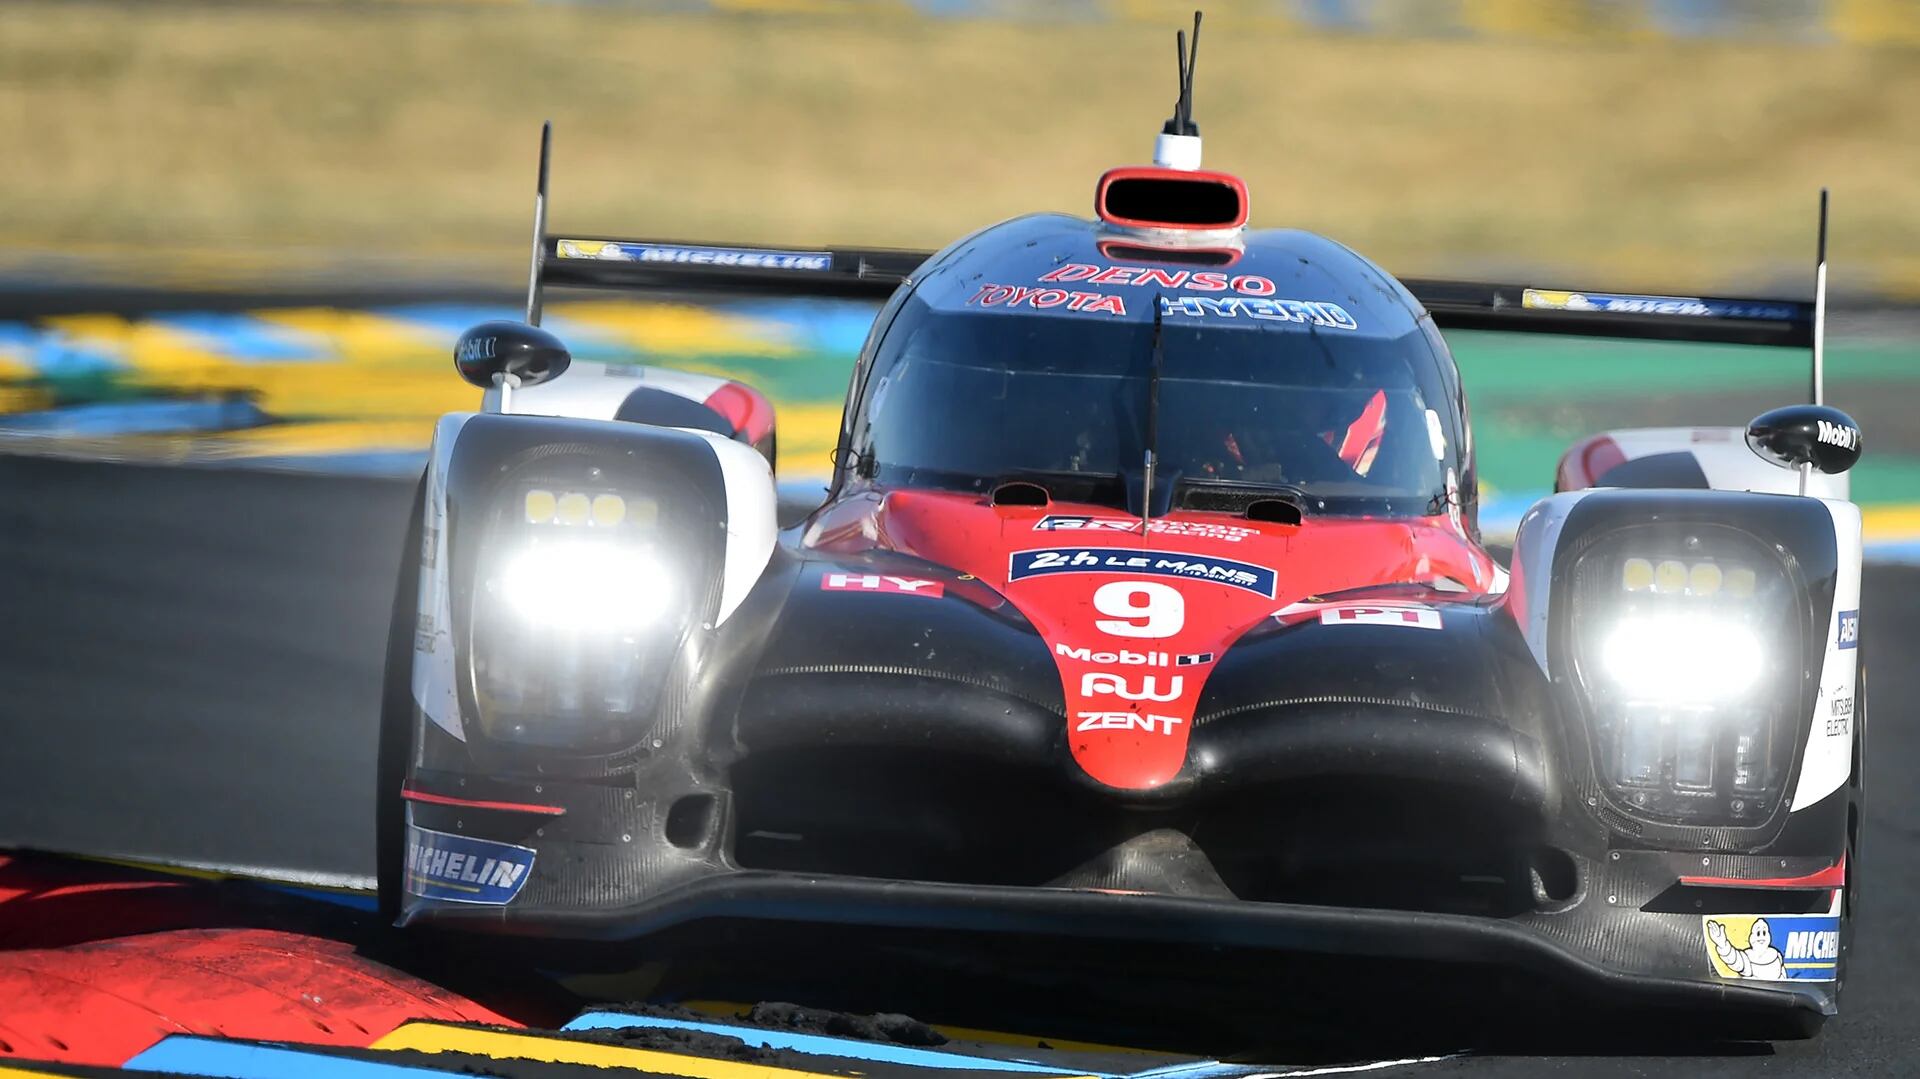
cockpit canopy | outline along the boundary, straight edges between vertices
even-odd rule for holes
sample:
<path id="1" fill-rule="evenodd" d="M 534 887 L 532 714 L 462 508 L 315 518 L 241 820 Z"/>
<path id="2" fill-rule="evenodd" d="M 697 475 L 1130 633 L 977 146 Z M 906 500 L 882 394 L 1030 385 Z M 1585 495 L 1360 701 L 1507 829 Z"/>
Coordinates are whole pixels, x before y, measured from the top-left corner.
<path id="1" fill-rule="evenodd" d="M 1157 457 L 1154 510 L 1218 508 L 1261 494 L 1292 499 L 1312 514 L 1427 516 L 1472 498 L 1463 409 L 1451 356 L 1417 305 L 1393 279 L 1344 248 L 1304 233 L 1252 234 L 1243 250 L 1205 251 L 1099 247 L 1087 222 L 1048 216 L 1011 221 L 936 258 L 910 292 L 891 303 L 854 387 L 844 459 L 853 479 L 887 486 L 987 491 L 1015 479 L 1036 482 L 1057 498 L 1140 510 L 1149 437 Z"/>

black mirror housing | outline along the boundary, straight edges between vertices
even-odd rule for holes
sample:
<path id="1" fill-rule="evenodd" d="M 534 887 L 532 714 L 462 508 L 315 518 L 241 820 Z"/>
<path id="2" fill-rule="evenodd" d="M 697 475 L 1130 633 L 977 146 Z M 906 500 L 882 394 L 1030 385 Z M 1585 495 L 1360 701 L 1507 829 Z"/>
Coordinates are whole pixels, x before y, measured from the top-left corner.
<path id="1" fill-rule="evenodd" d="M 571 361 L 570 353 L 557 337 L 537 327 L 509 320 L 496 320 L 477 325 L 461 335 L 454 350 L 456 369 L 465 381 L 483 388 L 490 388 L 500 374 L 515 376 L 521 388 L 537 385 L 557 377 L 567 369 Z"/>
<path id="2" fill-rule="evenodd" d="M 1855 466 L 1863 451 L 1863 438 L 1858 424 L 1844 412 L 1828 406 L 1801 404 L 1771 410 L 1754 419 L 1747 427 L 1746 440 L 1749 448 L 1763 459 L 1785 468 L 1795 468 L 1806 463 L 1825 474 L 1843 474 Z"/>

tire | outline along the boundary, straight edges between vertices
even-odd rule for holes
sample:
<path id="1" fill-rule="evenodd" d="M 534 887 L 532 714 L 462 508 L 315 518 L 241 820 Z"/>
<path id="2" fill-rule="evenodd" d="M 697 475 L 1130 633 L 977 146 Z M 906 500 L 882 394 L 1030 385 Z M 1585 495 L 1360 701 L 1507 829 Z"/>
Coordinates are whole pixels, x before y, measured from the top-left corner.
<path id="1" fill-rule="evenodd" d="M 413 745 L 414 704 L 412 692 L 413 635 L 416 623 L 426 480 L 424 475 L 417 486 L 398 570 L 388 635 L 376 767 L 376 877 L 379 915 L 390 923 L 399 919 L 403 889 L 406 812 L 400 793 L 406 778 Z"/>

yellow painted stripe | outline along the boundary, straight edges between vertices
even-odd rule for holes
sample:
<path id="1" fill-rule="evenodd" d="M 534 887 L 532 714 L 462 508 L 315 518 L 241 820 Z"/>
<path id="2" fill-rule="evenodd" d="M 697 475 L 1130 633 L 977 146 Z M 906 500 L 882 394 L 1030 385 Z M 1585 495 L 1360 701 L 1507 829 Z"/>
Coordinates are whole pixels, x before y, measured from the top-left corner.
<path id="1" fill-rule="evenodd" d="M 99 857 L 92 857 L 84 860 L 102 864 L 148 871 L 162 874 L 206 881 L 221 881 L 229 879 L 228 874 L 213 870 L 144 862 L 135 860 Z"/>
<path id="2" fill-rule="evenodd" d="M 1870 541 L 1881 541 L 1908 538 L 1920 538 L 1920 506 L 1904 504 L 1862 507 L 1862 524 L 1864 537 Z"/>
<path id="3" fill-rule="evenodd" d="M 691 1079 L 830 1079 L 828 1074 L 587 1042 L 554 1037 L 533 1036 L 420 1022 L 406 1024 L 372 1044 L 374 1049 L 474 1054 L 496 1059 L 518 1059 L 638 1070 L 658 1075 L 682 1076 Z"/>
<path id="4" fill-rule="evenodd" d="M 196 378 L 202 371 L 234 366 L 233 362 L 221 355 L 200 338 L 157 322 L 133 321 L 114 315 L 89 314 L 49 317 L 43 322 L 64 334 L 75 344 L 111 354 L 139 373 L 171 383 Z"/>
<path id="5" fill-rule="evenodd" d="M 841 404 L 826 404 L 776 405 L 776 429 L 779 447 L 777 464 L 782 478 L 825 477 L 832 473 L 831 456 L 838 439 L 842 415 Z"/>
<path id="6" fill-rule="evenodd" d="M 330 352 L 346 363 L 385 364 L 397 361 L 431 359 L 438 363 L 441 376 L 451 376 L 452 336 L 432 327 L 367 312 L 321 307 L 254 311 L 250 314 L 263 321 L 302 332 L 323 341 Z"/>
<path id="7" fill-rule="evenodd" d="M 210 436 L 203 441 L 242 455 L 286 455 L 327 454 L 382 450 L 424 450 L 431 442 L 432 418 L 416 420 L 358 422 L 352 421 L 279 424 Z"/>
<path id="8" fill-rule="evenodd" d="M 0 414 L 36 411 L 51 407 L 53 399 L 51 393 L 40 387 L 0 386 Z"/>
<path id="9" fill-rule="evenodd" d="M 23 1067 L 7 1065 L 0 1065 L 0 1077 L 22 1077 L 22 1079 L 69 1079 L 60 1073 L 39 1070 Z"/>
<path id="10" fill-rule="evenodd" d="M 686 304 L 581 302 L 550 305 L 547 310 L 551 315 L 599 330 L 620 342 L 649 352 L 682 355 L 744 354 L 770 358 L 800 355 L 800 350 L 793 338 L 793 327 L 779 320 L 757 318 Z"/>

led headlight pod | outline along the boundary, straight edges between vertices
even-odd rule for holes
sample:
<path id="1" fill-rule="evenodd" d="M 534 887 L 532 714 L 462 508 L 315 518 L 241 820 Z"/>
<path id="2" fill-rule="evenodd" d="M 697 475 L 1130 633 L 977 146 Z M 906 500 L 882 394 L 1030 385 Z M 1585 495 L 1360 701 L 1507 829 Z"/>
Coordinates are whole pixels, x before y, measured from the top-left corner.
<path id="1" fill-rule="evenodd" d="M 699 511 L 663 515 L 660 505 L 686 502 L 670 477 L 645 478 L 578 455 L 552 454 L 491 488 L 477 554 L 467 650 L 480 727 L 489 739 L 575 752 L 608 752 L 637 743 L 654 721 L 677 654 L 711 588 L 715 549 L 698 541 L 713 526 Z"/>
<path id="2" fill-rule="evenodd" d="M 1795 740 L 1791 724 L 1799 682 L 1803 598 L 1777 554 L 1754 537 L 1727 525 L 1661 525 L 1617 529 L 1586 546 L 1570 564 L 1568 638 L 1596 776 L 1617 806 L 1639 817 L 1680 824 L 1723 825 L 1759 822 L 1780 803 Z"/>
<path id="3" fill-rule="evenodd" d="M 674 601 L 674 578 L 656 554 L 615 545 L 589 542 L 560 542 L 527 547 L 505 560 L 497 578 L 497 587 L 508 608 L 526 621 L 552 631 L 608 632 L 635 631 L 655 622 Z"/>
<path id="4" fill-rule="evenodd" d="M 1672 614 L 1652 613 L 1621 617 L 1599 642 L 1600 668 L 1627 699 L 1652 702 L 1709 703 L 1719 698 L 1745 699 L 1760 682 L 1765 656 L 1765 645 L 1755 628 L 1739 619 L 1686 613 Z"/>

